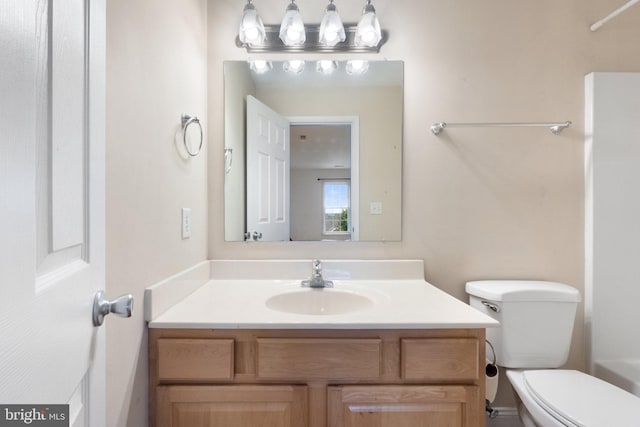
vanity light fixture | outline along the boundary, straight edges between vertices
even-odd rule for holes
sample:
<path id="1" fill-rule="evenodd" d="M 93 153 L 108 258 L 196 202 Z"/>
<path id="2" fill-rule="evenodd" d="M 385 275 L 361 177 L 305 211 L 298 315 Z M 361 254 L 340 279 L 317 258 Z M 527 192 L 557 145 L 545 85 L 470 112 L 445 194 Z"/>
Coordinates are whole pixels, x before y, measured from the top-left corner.
<path id="1" fill-rule="evenodd" d="M 378 53 L 388 38 L 388 32 L 381 30 L 375 10 L 370 0 L 367 0 L 358 24 L 344 24 L 338 12 L 333 0 L 324 0 L 328 3 L 320 23 L 305 25 L 295 0 L 290 0 L 280 25 L 263 25 L 251 0 L 247 0 L 244 10 L 239 32 L 235 42 L 237 47 L 244 48 L 250 53 L 264 53 L 275 52 L 298 53 L 316 52 L 323 53 Z"/>
<path id="2" fill-rule="evenodd" d="M 325 10 L 325 12 L 320 25 L 319 36 L 319 42 L 320 44 L 332 47 L 336 45 L 337 43 L 345 41 L 346 37 L 344 26 L 335 6 L 333 3 L 334 0 L 328 0 L 330 1 Z"/>
<path id="3" fill-rule="evenodd" d="M 338 67 L 337 62 L 332 60 L 319 60 L 321 61 L 317 61 L 316 70 L 321 73 L 327 75 L 332 74 Z"/>
<path id="4" fill-rule="evenodd" d="M 349 60 L 346 65 L 346 72 L 350 75 L 360 75 L 366 73 L 369 67 L 369 62 L 364 60 Z"/>
<path id="5" fill-rule="evenodd" d="M 300 11 L 294 0 L 291 0 L 291 2 L 288 6 L 280 27 L 279 36 L 285 46 L 300 46 L 304 44 L 306 40 L 305 28 Z"/>
<path id="6" fill-rule="evenodd" d="M 265 28 L 263 23 L 254 6 L 251 2 L 251 0 L 247 0 L 247 3 L 244 8 L 238 35 L 240 41 L 250 46 L 261 45 L 265 40 Z"/>
<path id="7" fill-rule="evenodd" d="M 254 61 L 249 61 L 250 63 L 250 69 L 256 73 L 258 74 L 262 74 L 272 69 L 273 67 L 271 61 L 263 60 L 252 60 Z"/>
<path id="8" fill-rule="evenodd" d="M 294 74 L 299 74 L 304 70 L 305 66 L 305 62 L 302 60 L 288 60 L 283 63 L 283 67 L 284 71 Z"/>
<path id="9" fill-rule="evenodd" d="M 355 46 L 360 46 L 373 47 L 378 45 L 382 38 L 381 30 L 374 6 L 371 4 L 371 0 L 367 0 L 367 3 L 364 8 L 356 29 L 355 42 Z"/>

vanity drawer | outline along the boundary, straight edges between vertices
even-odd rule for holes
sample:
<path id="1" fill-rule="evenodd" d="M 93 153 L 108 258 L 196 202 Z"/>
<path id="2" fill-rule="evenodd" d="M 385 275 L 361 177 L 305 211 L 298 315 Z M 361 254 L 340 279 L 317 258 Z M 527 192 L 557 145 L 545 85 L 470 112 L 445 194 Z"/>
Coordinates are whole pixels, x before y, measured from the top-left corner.
<path id="1" fill-rule="evenodd" d="M 472 338 L 427 338 L 423 339 L 401 339 L 401 377 L 406 380 L 439 381 L 472 382 L 480 379 L 480 352 L 479 340 Z"/>
<path id="2" fill-rule="evenodd" d="M 269 338 L 258 338 L 257 343 L 257 377 L 261 379 L 315 379 L 338 380 L 376 379 L 381 376 L 381 353 L 382 343 L 380 339 L 360 339 L 340 338 L 336 339 L 322 338 L 293 338 L 289 339 Z"/>
<path id="3" fill-rule="evenodd" d="M 175 339 L 163 338 L 158 340 L 158 380 L 163 381 L 188 381 L 229 380 L 233 379 L 234 339 Z"/>

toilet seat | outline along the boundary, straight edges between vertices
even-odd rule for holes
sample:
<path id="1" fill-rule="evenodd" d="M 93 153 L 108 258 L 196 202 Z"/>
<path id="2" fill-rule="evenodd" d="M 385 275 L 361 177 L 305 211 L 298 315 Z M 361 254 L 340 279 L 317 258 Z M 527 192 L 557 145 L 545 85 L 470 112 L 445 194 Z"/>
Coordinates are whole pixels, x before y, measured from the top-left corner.
<path id="1" fill-rule="evenodd" d="M 560 422 L 557 418 L 553 416 L 539 404 L 536 402 L 524 381 L 523 370 L 513 369 L 506 369 L 506 375 L 516 393 L 517 397 L 520 402 L 518 406 L 518 411 L 521 421 L 528 427 L 534 426 L 555 427 L 566 427 L 566 423 Z M 535 421 L 535 423 L 528 422 L 522 416 L 527 415 Z"/>
<path id="2" fill-rule="evenodd" d="M 522 378 L 525 386 L 533 399 L 552 416 L 561 423 L 568 426 L 632 426 L 640 424 L 640 398 L 619 388 L 599 379 L 581 372 L 572 370 L 528 370 L 522 372 Z"/>

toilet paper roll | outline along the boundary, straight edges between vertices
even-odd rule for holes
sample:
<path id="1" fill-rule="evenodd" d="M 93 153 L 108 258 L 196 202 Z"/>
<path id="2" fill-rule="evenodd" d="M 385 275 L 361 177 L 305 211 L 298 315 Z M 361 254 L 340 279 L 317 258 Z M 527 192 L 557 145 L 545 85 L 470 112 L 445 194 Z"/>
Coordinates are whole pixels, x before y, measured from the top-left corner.
<path id="1" fill-rule="evenodd" d="M 489 402 L 493 402 L 496 396 L 498 386 L 499 372 L 495 376 L 491 377 L 485 375 L 486 383 L 486 398 Z M 493 362 L 487 359 L 486 363 L 489 364 Z"/>

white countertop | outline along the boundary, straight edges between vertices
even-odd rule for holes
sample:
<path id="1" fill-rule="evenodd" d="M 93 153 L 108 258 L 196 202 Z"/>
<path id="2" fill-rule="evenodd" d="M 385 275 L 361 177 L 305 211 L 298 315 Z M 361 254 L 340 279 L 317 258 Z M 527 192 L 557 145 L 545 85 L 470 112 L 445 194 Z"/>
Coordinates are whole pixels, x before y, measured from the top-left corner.
<path id="1" fill-rule="evenodd" d="M 368 307 L 348 314 L 294 314 L 271 309 L 264 303 L 272 296 L 286 292 L 303 292 L 299 280 L 211 279 L 155 317 L 148 318 L 150 328 L 243 329 L 432 329 L 497 327 L 498 322 L 421 279 L 347 280 L 334 280 L 334 289 L 326 292 L 344 291 L 365 295 L 374 302 Z M 326 291 L 306 289 L 309 293 Z"/>

